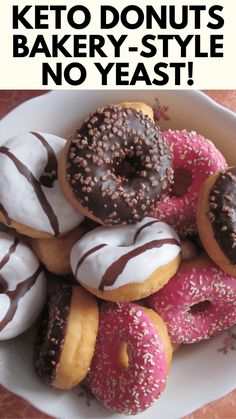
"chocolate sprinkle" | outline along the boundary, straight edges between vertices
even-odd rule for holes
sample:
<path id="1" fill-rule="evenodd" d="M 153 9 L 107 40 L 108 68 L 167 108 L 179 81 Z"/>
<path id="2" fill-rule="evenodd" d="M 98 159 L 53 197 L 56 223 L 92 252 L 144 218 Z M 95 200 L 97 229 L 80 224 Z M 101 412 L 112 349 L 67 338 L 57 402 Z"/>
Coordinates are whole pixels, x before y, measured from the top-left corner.
<path id="1" fill-rule="evenodd" d="M 99 109 L 85 121 L 81 128 L 77 131 L 71 141 L 70 147 L 68 151 L 67 178 L 70 186 L 79 202 L 88 210 L 105 224 L 110 225 L 125 223 L 135 223 L 140 220 L 152 209 L 173 180 L 173 172 L 171 168 L 171 153 L 168 145 L 162 136 L 158 127 L 150 119 L 134 109 L 128 109 L 112 106 L 108 106 L 103 109 Z M 90 172 L 86 171 L 89 166 Z"/>
<path id="2" fill-rule="evenodd" d="M 215 237 L 219 245 L 223 252 L 229 260 L 231 264 L 236 265 L 236 167 L 225 169 L 220 173 L 211 191 L 210 190 L 209 203 L 210 211 L 208 215 L 210 222 L 211 222 Z"/>
<path id="3" fill-rule="evenodd" d="M 60 360 L 60 358 L 63 348 L 67 327 L 73 288 L 70 286 L 61 286 L 56 291 L 49 299 L 43 311 L 35 343 L 34 352 L 34 363 L 36 371 L 41 379 L 47 384 L 51 385 L 56 376 L 57 370 Z"/>

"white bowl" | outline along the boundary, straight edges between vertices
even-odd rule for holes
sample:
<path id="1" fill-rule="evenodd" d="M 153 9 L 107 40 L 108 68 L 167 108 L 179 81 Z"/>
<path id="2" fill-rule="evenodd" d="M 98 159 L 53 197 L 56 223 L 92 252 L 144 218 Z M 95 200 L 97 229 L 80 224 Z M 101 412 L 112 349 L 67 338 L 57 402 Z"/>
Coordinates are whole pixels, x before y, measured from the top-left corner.
<path id="1" fill-rule="evenodd" d="M 172 128 L 197 130 L 212 140 L 223 153 L 230 164 L 236 164 L 236 115 L 220 106 L 198 91 L 55 91 L 33 99 L 16 108 L 0 121 L 0 145 L 11 136 L 29 130 L 38 130 L 66 136 L 72 132 L 90 112 L 94 111 L 97 106 L 124 101 L 141 100 L 153 105 L 158 97 L 162 118 L 159 123 L 163 129 Z M 236 366 L 235 357 L 236 341 L 235 336 L 232 332 L 228 331 L 206 342 L 183 347 L 175 354 L 166 391 L 159 401 L 138 417 L 151 419 L 162 418 L 177 418 L 185 415 L 205 404 L 224 395 L 236 387 Z M 121 418 L 126 416 L 111 413 L 93 400 L 88 407 L 85 398 L 79 397 L 80 389 L 76 388 L 71 392 L 49 389 L 40 382 L 34 372 L 32 364 L 32 342 L 33 332 L 31 331 L 14 340 L 1 343 L 0 352 L 0 381 L 2 385 L 27 400 L 37 408 L 54 417 L 75 419 L 94 418 Z"/>

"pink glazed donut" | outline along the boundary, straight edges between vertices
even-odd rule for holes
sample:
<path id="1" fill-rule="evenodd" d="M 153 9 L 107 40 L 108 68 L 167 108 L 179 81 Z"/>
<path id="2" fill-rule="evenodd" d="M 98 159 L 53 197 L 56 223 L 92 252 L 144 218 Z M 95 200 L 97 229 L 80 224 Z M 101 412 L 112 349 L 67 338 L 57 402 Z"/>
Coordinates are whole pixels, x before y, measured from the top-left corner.
<path id="1" fill-rule="evenodd" d="M 162 201 L 158 203 L 155 210 L 150 213 L 150 215 L 171 225 L 181 237 L 193 234 L 197 232 L 196 221 L 196 208 L 198 193 L 201 185 L 208 176 L 218 171 L 227 167 L 226 160 L 212 142 L 206 139 L 201 135 L 193 131 L 189 132 L 185 130 L 181 131 L 173 131 L 169 130 L 162 133 L 165 138 L 171 147 L 173 156 L 173 166 L 175 173 L 175 180 L 180 178 L 178 186 L 174 183 L 172 196 L 165 196 Z M 182 190 L 183 184 L 185 184 L 187 190 Z"/>
<path id="2" fill-rule="evenodd" d="M 132 415 L 142 412 L 150 406 L 154 400 L 158 398 L 165 388 L 169 366 L 171 359 L 172 350 L 171 345 L 164 322 L 157 316 L 159 320 L 158 332 L 145 311 L 157 314 L 152 311 L 128 302 L 126 303 L 109 303 L 102 307 L 100 314 L 98 335 L 89 375 L 89 380 L 91 389 L 97 399 L 112 411 Z M 119 358 L 122 348 L 122 344 L 128 360 L 126 365 Z M 168 346 L 170 345 L 170 353 Z"/>
<path id="3" fill-rule="evenodd" d="M 158 292 L 150 296 L 147 301 L 147 305 L 158 313 L 166 323 L 171 340 L 176 343 L 193 343 L 205 340 L 232 326 L 236 323 L 236 282 L 235 277 L 229 275 L 220 270 L 207 256 L 203 255 L 182 264 L 177 274 L 173 276 L 169 283 Z"/>

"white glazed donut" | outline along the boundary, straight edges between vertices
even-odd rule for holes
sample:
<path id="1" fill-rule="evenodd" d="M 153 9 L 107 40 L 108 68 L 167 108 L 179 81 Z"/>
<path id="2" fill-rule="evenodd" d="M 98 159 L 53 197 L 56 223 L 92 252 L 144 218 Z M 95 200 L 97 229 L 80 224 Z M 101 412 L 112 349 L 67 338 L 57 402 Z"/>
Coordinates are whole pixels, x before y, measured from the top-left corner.
<path id="1" fill-rule="evenodd" d="M 180 261 L 180 256 L 181 250 L 179 238 L 172 228 L 163 222 L 159 222 L 155 219 L 146 217 L 140 222 L 134 225 L 123 225 L 111 228 L 107 227 L 99 227 L 90 232 L 77 242 L 72 249 L 71 256 L 71 264 L 72 270 L 75 276 L 80 283 L 96 295 L 102 298 L 113 301 L 128 301 L 142 298 L 163 287 L 166 282 L 172 277 L 178 268 Z"/>
<path id="2" fill-rule="evenodd" d="M 49 134 L 34 132 L 28 132 L 9 139 L 4 145 L 0 147 L 0 165 L 1 169 L 0 186 L 0 203 L 1 221 L 13 227 L 18 231 L 26 235 L 34 237 L 42 237 L 55 236 L 68 232 L 81 223 L 84 217 L 68 203 L 62 192 L 57 179 L 57 164 L 58 156 L 66 143 L 65 139 Z"/>
<path id="3" fill-rule="evenodd" d="M 44 274 L 38 260 L 29 247 L 22 243 L 16 238 L 2 232 L 0 234 L 0 340 L 10 339 L 20 334 L 29 328 L 37 318 L 44 304 L 46 296 L 46 282 Z"/>

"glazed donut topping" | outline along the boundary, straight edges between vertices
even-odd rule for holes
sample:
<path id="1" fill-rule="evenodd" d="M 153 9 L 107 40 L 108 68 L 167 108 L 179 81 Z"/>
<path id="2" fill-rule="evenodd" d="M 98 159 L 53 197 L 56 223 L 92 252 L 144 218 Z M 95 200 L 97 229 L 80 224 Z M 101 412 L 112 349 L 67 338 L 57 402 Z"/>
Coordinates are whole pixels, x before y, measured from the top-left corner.
<path id="1" fill-rule="evenodd" d="M 205 179 L 212 174 L 227 167 L 227 164 L 224 157 L 211 141 L 194 131 L 180 130 L 169 130 L 162 133 L 171 148 L 173 159 L 174 183 L 170 194 L 166 194 L 161 201 L 157 203 L 155 210 L 150 213 L 150 215 L 171 225 L 182 238 L 197 233 L 196 216 L 196 208 L 199 191 L 201 186 Z"/>
<path id="2" fill-rule="evenodd" d="M 208 216 L 211 222 L 215 237 L 220 247 L 231 263 L 232 264 L 236 264 L 236 202 L 235 198 L 236 194 L 236 167 L 233 167 L 221 172 L 221 173 L 217 179 L 209 195 L 209 204 L 210 210 Z"/>
<path id="3" fill-rule="evenodd" d="M 8 338 L 12 338 L 27 330 L 38 316 L 44 304 L 46 293 L 46 285 L 43 270 L 41 265 L 32 251 L 23 241 L 4 232 L 0 232 L 0 341 Z"/>
<path id="4" fill-rule="evenodd" d="M 169 147 L 157 127 L 152 120 L 135 110 L 112 106 L 108 106 L 98 110 L 88 118 L 72 139 L 68 153 L 67 178 L 71 188 L 82 206 L 101 220 L 103 224 L 111 225 L 125 223 L 134 223 L 142 219 L 154 206 L 173 180 L 173 171 L 171 167 L 171 155 Z M 93 213 L 96 207 L 96 214 Z"/>
<path id="5" fill-rule="evenodd" d="M 158 332 L 148 316 L 142 308 L 130 303 L 119 303 L 102 306 L 100 312 L 99 330 L 96 343 L 95 351 L 89 374 L 89 379 L 92 391 L 99 400 L 109 409 L 114 412 L 124 413 L 128 415 L 134 415 L 143 411 L 157 399 L 163 391 L 167 380 L 168 370 L 167 347 L 170 343 L 168 338 L 164 337 L 163 334 Z M 129 361 L 127 367 L 120 366 L 117 360 L 117 355 L 122 344 L 127 343 L 127 354 Z"/>
<path id="6" fill-rule="evenodd" d="M 166 286 L 156 293 L 151 295 L 147 301 L 148 306 L 157 312 L 167 324 L 169 334 L 173 343 L 193 343 L 207 339 L 230 327 L 235 324 L 236 320 L 235 295 L 236 291 L 235 281 L 234 277 L 223 272 L 209 259 L 206 256 L 202 255 L 183 263 L 177 274 L 173 276 Z"/>
<path id="7" fill-rule="evenodd" d="M 88 233 L 75 244 L 71 252 L 71 262 L 72 270 L 78 281 L 99 290 L 104 291 L 111 289 L 115 289 L 128 284 L 143 283 L 155 270 L 168 264 L 178 256 L 181 250 L 179 238 L 172 228 L 166 224 L 157 220 L 146 217 L 141 222 L 134 225 L 125 225 L 113 227 L 113 228 L 101 226 Z"/>
<path id="8" fill-rule="evenodd" d="M 1 168 L 0 187 L 0 209 L 1 221 L 17 230 L 21 227 L 21 232 L 25 233 L 27 228 L 27 234 L 34 236 L 44 237 L 49 235 L 56 236 L 66 233 L 81 223 L 84 217 L 68 203 L 62 192 L 57 178 L 58 172 L 58 156 L 66 144 L 66 140 L 62 138 L 51 134 L 32 131 L 21 134 L 11 138 L 4 144 L 0 148 L 0 164 Z"/>
<path id="9" fill-rule="evenodd" d="M 0 277 L 0 294 L 5 294 L 10 300 L 10 306 L 7 312 L 4 317 L 0 322 L 0 332 L 12 321 L 14 316 L 16 313 L 18 307 L 18 303 L 31 288 L 36 282 L 39 276 L 39 275 L 42 271 L 42 267 L 40 266 L 39 266 L 35 273 L 25 280 L 18 284 L 15 290 L 8 290 L 8 286 L 7 283 L 3 277 Z"/>

